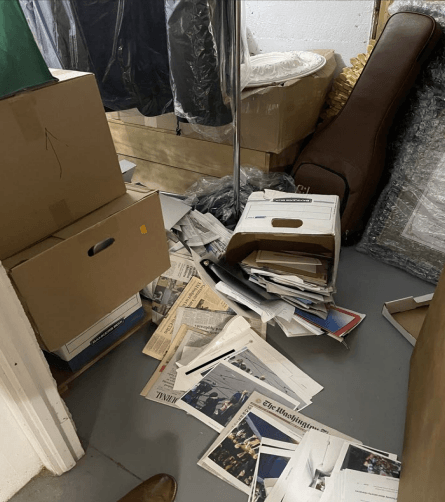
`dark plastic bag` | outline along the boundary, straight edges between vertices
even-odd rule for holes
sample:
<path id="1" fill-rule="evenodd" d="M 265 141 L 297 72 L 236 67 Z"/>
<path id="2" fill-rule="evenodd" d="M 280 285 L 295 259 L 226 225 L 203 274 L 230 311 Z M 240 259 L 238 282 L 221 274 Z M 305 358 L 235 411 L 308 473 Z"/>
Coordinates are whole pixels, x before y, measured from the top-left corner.
<path id="1" fill-rule="evenodd" d="M 220 179 L 210 178 L 203 178 L 199 181 L 195 183 L 187 190 L 185 194 L 187 198 L 185 202 L 204 214 L 208 212 L 212 214 L 228 228 L 232 229 L 236 226 L 237 222 L 234 212 L 234 199 L 233 176 L 226 176 Z M 292 177 L 284 173 L 267 173 L 255 168 L 246 168 L 242 167 L 240 174 L 240 193 L 241 211 L 243 211 L 249 196 L 254 192 L 268 189 L 290 193 L 296 193 L 297 191 Z"/>

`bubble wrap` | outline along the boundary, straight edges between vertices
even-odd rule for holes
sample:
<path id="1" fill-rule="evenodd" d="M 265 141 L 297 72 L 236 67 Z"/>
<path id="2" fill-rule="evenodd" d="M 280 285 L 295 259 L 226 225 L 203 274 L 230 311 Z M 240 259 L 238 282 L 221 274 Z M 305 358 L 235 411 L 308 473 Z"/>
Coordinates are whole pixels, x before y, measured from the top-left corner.
<path id="1" fill-rule="evenodd" d="M 408 98 L 397 115 L 389 138 L 386 165 L 390 173 L 390 179 L 378 200 L 363 237 L 357 249 L 382 261 L 403 269 L 428 282 L 436 283 L 445 264 L 445 41 L 443 36 L 429 60 L 424 66 Z M 390 6 L 390 14 L 402 11 L 411 11 L 429 15 L 435 18 L 445 32 L 445 6 L 443 1 L 396 1 Z"/>

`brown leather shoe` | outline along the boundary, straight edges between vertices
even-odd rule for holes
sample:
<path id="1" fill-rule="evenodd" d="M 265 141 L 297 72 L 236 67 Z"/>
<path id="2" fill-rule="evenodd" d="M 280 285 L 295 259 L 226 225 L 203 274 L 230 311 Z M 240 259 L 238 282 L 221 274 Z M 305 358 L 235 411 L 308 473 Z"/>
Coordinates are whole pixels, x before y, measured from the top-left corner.
<path id="1" fill-rule="evenodd" d="M 177 485 L 176 481 L 172 476 L 165 474 L 157 474 L 142 483 L 117 502 L 172 502 L 175 500 L 177 489 Z"/>

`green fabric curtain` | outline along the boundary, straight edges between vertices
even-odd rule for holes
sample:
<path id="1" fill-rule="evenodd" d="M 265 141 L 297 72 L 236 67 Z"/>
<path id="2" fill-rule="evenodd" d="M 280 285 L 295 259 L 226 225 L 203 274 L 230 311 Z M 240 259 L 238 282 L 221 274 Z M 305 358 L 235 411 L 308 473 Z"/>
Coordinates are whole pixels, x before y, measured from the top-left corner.
<path id="1" fill-rule="evenodd" d="M 41 85 L 56 79 L 50 73 L 30 30 L 18 0 L 0 0 L 0 97 L 7 96 L 23 89 Z"/>

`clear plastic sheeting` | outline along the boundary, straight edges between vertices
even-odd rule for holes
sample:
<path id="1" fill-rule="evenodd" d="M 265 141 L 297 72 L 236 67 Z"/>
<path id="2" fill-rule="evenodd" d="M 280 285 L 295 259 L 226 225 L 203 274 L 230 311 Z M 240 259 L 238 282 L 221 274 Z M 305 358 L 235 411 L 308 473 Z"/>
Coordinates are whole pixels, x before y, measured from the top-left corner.
<path id="1" fill-rule="evenodd" d="M 396 125 L 391 133 L 387 161 L 387 166 L 391 171 L 390 181 L 379 198 L 358 250 L 389 264 L 399 267 L 429 282 L 437 283 L 445 262 L 445 43 L 443 36 L 434 52 L 422 70 L 407 100 L 394 121 Z M 395 1 L 390 8 L 391 15 L 401 10 L 431 15 L 445 29 L 445 13 L 443 1 Z"/>
<path id="2" fill-rule="evenodd" d="M 212 214 L 228 228 L 233 229 L 237 223 L 235 216 L 234 203 L 233 176 L 226 176 L 220 179 L 210 178 L 203 178 L 191 186 L 185 194 L 187 198 L 184 202 L 190 205 L 199 211 L 204 214 L 208 212 Z M 258 169 L 241 167 L 240 178 L 240 199 L 241 211 L 243 211 L 249 197 L 253 192 L 260 191 L 267 189 L 290 193 L 296 193 L 297 191 L 293 178 L 285 173 L 267 173 Z"/>
<path id="3" fill-rule="evenodd" d="M 326 64 L 326 59 L 321 55 L 313 52 L 303 51 L 294 51 L 290 52 L 272 52 L 251 57 L 251 77 L 247 87 L 257 87 L 279 83 L 296 78 L 302 78 L 318 71 Z"/>
<path id="4" fill-rule="evenodd" d="M 95 73 L 104 105 L 111 110 L 124 110 L 135 107 L 145 116 L 154 116 L 173 111 L 173 99 L 171 91 L 164 4 L 164 0 L 20 0 L 22 8 L 46 61 L 49 66 Z"/>
<path id="5" fill-rule="evenodd" d="M 174 110 L 177 117 L 192 124 L 217 127 L 232 123 L 231 92 L 233 75 L 232 52 L 232 35 L 235 29 L 234 20 L 234 12 L 235 2 L 228 0 L 165 0 L 172 91 L 174 96 Z M 250 77 L 250 59 L 248 48 L 245 15 L 242 15 L 242 48 L 241 61 L 243 68 L 241 88 L 245 87 Z M 242 1 L 243 12 L 245 7 Z"/>
<path id="6" fill-rule="evenodd" d="M 20 4 L 33 34 L 47 65 L 51 68 L 70 69 L 84 71 L 91 71 L 92 66 L 89 57 L 88 50 L 70 0 L 48 0 L 44 1 L 32 0 L 19 0 Z"/>

